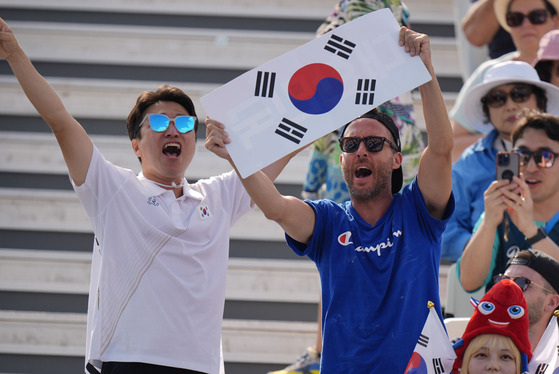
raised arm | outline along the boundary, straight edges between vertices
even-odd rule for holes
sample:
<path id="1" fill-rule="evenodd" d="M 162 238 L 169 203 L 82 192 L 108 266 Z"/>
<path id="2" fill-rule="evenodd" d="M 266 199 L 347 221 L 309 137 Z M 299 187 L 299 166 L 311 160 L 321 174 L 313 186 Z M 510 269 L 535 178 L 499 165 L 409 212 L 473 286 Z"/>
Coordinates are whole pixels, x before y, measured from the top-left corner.
<path id="1" fill-rule="evenodd" d="M 419 55 L 431 75 L 432 79 L 419 87 L 422 101 L 428 140 L 428 145 L 420 158 L 417 181 L 431 215 L 436 218 L 443 218 L 452 190 L 452 159 L 453 135 L 443 96 L 432 64 L 430 42 L 428 36 L 402 27 L 400 31 L 400 43 L 411 56 Z"/>
<path id="2" fill-rule="evenodd" d="M 514 189 L 516 185 L 509 184 L 507 180 L 493 181 L 484 194 L 484 204 L 485 212 L 482 216 L 476 230 L 467 244 L 462 255 L 460 262 L 460 281 L 463 287 L 467 291 L 475 291 L 484 285 L 485 280 L 489 274 L 492 257 L 493 246 L 498 227 L 502 223 L 505 211 L 507 207 L 504 197 L 505 190 L 510 189 Z"/>
<path id="3" fill-rule="evenodd" d="M 40 75 L 18 43 L 11 29 L 4 20 L 0 18 L 0 57 L 6 59 L 19 82 L 24 92 L 37 111 L 51 128 L 59 144 L 69 171 L 70 176 L 76 185 L 81 185 L 85 180 L 90 161 L 93 148 L 92 142 L 83 128 L 71 115 L 64 106 L 60 98 L 49 83 Z"/>
<path id="4" fill-rule="evenodd" d="M 241 179 L 243 185 L 256 205 L 260 208 L 267 218 L 278 223 L 289 236 L 302 243 L 307 243 L 311 237 L 314 229 L 315 217 L 313 209 L 307 204 L 295 197 L 281 195 L 272 182 L 277 176 L 296 152 L 286 156 L 260 171 L 244 179 L 240 175 L 225 146 L 230 140 L 223 124 L 207 118 L 206 123 L 206 148 L 220 157 L 228 160 L 231 164 Z"/>
<path id="5" fill-rule="evenodd" d="M 469 42 L 473 45 L 479 47 L 486 45 L 490 42 L 499 29 L 499 24 L 494 9 L 494 0 L 479 0 L 472 5 L 463 19 L 461 25 L 465 35 Z"/>

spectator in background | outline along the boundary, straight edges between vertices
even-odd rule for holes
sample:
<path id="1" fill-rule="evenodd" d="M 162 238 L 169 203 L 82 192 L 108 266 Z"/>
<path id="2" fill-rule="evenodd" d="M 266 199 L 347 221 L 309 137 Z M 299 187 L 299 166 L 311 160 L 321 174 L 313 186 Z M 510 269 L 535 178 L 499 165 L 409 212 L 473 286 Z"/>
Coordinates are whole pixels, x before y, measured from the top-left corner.
<path id="1" fill-rule="evenodd" d="M 494 6 L 494 0 L 474 0 L 466 15 L 462 20 L 461 25 L 463 31 L 468 41 L 473 45 L 479 47 L 487 45 L 489 58 L 494 59 L 498 58 L 503 55 L 517 50 L 510 35 L 499 23 L 496 16 Z"/>
<path id="2" fill-rule="evenodd" d="M 457 203 L 455 212 L 443 234 L 442 257 L 455 262 L 461 255 L 472 234 L 475 225 L 484 210 L 483 194 L 495 178 L 496 155 L 498 151 L 512 151 L 511 135 L 516 123 L 517 115 L 524 109 L 534 109 L 559 114 L 559 88 L 540 80 L 536 72 L 528 63 L 509 61 L 496 64 L 487 71 L 482 82 L 471 89 L 464 101 L 465 112 L 470 122 L 481 132 L 489 132 L 486 136 L 465 150 L 460 158 L 453 166 L 453 189 Z"/>
<path id="3" fill-rule="evenodd" d="M 559 30 L 552 30 L 545 35 L 541 40 L 536 59 L 534 60 L 532 64 L 538 73 L 541 80 L 559 86 Z"/>
<path id="4" fill-rule="evenodd" d="M 528 362 L 532 356 L 530 342 L 528 338 L 529 325 L 527 304 L 521 288 L 510 279 L 504 279 L 497 284 L 479 301 L 461 339 L 454 346 L 457 356 L 454 364 L 452 374 L 483 374 L 489 372 L 496 372 L 504 374 L 515 374 L 526 373 L 528 369 Z"/>
<path id="5" fill-rule="evenodd" d="M 465 82 L 478 66 L 489 58 L 497 58 L 506 53 L 512 52 L 516 49 L 509 34 L 500 27 L 493 10 L 493 0 L 454 0 L 454 23 L 455 39 L 457 43 L 463 82 Z"/>
<path id="6" fill-rule="evenodd" d="M 529 320 L 529 338 L 533 352 L 533 356 L 529 363 L 529 373 L 534 374 L 558 373 L 555 369 L 559 368 L 559 329 L 558 325 L 559 309 L 559 262 L 543 252 L 535 250 L 525 250 L 519 252 L 508 263 L 504 275 L 497 275 L 495 281 L 506 278 L 511 279 L 522 288 L 527 305 Z"/>
<path id="7" fill-rule="evenodd" d="M 454 105 L 450 112 L 451 122 L 453 127 L 455 144 L 453 152 L 453 160 L 456 161 L 460 156 L 462 151 L 481 137 L 474 124 L 469 121 L 464 105 L 464 101 L 472 87 L 483 81 L 486 71 L 492 66 L 500 62 L 513 60 L 526 62 L 531 64 L 536 57 L 540 39 L 548 32 L 559 27 L 557 12 L 559 8 L 559 0 L 494 0 L 494 11 L 500 25 L 509 32 L 516 47 L 516 51 L 504 55 L 498 58 L 487 61 L 479 66 L 464 84 L 457 97 Z"/>
<path id="8" fill-rule="evenodd" d="M 464 289 L 470 292 L 484 287 L 488 289 L 492 286 L 496 275 L 504 272 L 508 262 L 519 250 L 535 248 L 549 255 L 557 261 L 559 257 L 559 162 L 555 162 L 559 155 L 559 117 L 535 112 L 528 114 L 520 120 L 512 135 L 514 151 L 520 154 L 520 177 L 514 176 L 512 181 L 505 179 L 492 182 L 484 194 L 485 211 L 476 225 L 473 235 L 457 264 L 458 277 Z"/>

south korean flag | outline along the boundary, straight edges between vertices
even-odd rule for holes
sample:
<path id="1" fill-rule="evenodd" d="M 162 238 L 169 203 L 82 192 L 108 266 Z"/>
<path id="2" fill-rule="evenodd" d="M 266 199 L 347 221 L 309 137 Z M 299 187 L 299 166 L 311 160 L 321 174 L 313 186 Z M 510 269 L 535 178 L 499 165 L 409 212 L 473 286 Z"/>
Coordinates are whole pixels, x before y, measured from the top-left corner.
<path id="1" fill-rule="evenodd" d="M 389 9 L 381 9 L 358 18 L 242 75 L 201 98 L 201 102 L 210 117 L 225 124 L 231 141 L 227 148 L 242 177 L 246 177 L 299 148 L 308 144 L 377 106 L 430 80 L 430 75 L 419 57 L 410 57 L 398 43 L 400 26 Z"/>
<path id="2" fill-rule="evenodd" d="M 446 374 L 450 373 L 456 356 L 446 332 L 432 302 L 428 302 L 429 313 L 422 331 L 404 374 Z"/>

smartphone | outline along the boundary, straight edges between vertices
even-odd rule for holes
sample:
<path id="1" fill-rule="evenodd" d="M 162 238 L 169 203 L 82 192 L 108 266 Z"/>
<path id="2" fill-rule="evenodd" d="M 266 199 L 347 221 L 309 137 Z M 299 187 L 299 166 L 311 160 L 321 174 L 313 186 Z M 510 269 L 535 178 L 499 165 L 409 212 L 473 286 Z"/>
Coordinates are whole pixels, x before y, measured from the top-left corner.
<path id="1" fill-rule="evenodd" d="M 519 154 L 515 152 L 498 152 L 497 156 L 496 165 L 496 179 L 499 180 L 508 179 L 512 182 L 513 176 L 519 176 L 519 169 L 520 165 L 519 158 Z"/>

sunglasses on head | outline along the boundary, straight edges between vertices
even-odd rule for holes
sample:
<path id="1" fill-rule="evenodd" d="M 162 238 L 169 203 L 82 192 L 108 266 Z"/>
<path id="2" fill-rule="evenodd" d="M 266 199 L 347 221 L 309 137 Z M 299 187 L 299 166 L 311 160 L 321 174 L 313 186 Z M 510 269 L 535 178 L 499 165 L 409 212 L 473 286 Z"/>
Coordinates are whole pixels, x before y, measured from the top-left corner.
<path id="1" fill-rule="evenodd" d="M 516 86 L 512 88 L 508 94 L 504 91 L 500 90 L 495 90 L 490 92 L 482 99 L 489 107 L 494 108 L 499 108 L 505 105 L 509 96 L 516 103 L 523 103 L 527 101 L 533 92 L 532 88 L 529 86 L 522 85 L 524 86 Z"/>
<path id="2" fill-rule="evenodd" d="M 526 149 L 519 149 L 515 151 L 520 155 L 520 166 L 526 166 L 529 162 L 532 157 L 534 158 L 534 161 L 538 167 L 543 168 L 550 168 L 554 165 L 554 160 L 559 154 L 548 150 L 538 150 L 533 152 Z"/>
<path id="3" fill-rule="evenodd" d="M 165 115 L 161 114 L 147 114 L 144 118 L 140 124 L 140 128 L 148 118 L 150 126 L 155 132 L 162 132 L 166 130 L 169 126 L 170 122 L 173 121 L 178 132 L 183 134 L 193 130 L 196 122 L 196 117 L 184 115 L 178 116 L 174 118 L 170 118 Z"/>
<path id="4" fill-rule="evenodd" d="M 513 277 L 507 276 L 503 274 L 499 274 L 493 277 L 493 279 L 495 284 L 504 279 L 509 279 L 516 283 L 522 290 L 524 292 L 528 289 L 530 285 L 533 285 L 541 288 L 553 294 L 556 293 L 550 290 L 549 290 L 543 286 L 535 283 L 533 282 L 529 279 L 525 277 Z"/>
<path id="5" fill-rule="evenodd" d="M 367 151 L 374 153 L 382 151 L 385 142 L 389 144 L 395 151 L 399 151 L 397 147 L 394 143 L 384 137 L 372 136 L 362 138 L 358 137 L 344 137 L 339 139 L 339 142 L 341 150 L 346 153 L 353 153 L 357 151 L 362 140 Z"/>
<path id="6" fill-rule="evenodd" d="M 506 21 L 508 26 L 513 27 L 517 27 L 523 24 L 525 18 L 529 18 L 528 19 L 532 25 L 539 25 L 543 24 L 547 21 L 548 15 L 548 11 L 544 9 L 540 9 L 538 10 L 534 10 L 527 14 L 525 14 L 518 12 L 508 12 L 506 15 Z"/>

